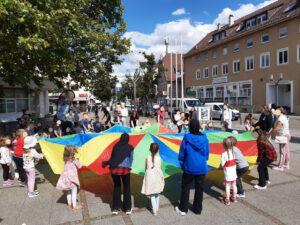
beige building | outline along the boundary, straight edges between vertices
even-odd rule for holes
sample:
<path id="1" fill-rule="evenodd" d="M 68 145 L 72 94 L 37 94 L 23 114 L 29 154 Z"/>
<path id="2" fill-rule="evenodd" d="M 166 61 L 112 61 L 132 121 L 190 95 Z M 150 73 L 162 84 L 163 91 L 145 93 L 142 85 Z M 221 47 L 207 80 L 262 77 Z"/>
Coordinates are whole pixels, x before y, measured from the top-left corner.
<path id="1" fill-rule="evenodd" d="M 235 21 L 233 16 L 230 16 L 228 25 L 221 27 L 219 24 L 216 30 L 208 34 L 184 56 L 185 72 L 185 90 L 195 90 L 191 94 L 203 101 L 224 101 L 236 106 L 243 111 L 258 111 L 260 106 L 271 102 L 277 105 L 284 106 L 293 113 L 300 114 L 300 0 L 279 0 L 257 11 Z"/>

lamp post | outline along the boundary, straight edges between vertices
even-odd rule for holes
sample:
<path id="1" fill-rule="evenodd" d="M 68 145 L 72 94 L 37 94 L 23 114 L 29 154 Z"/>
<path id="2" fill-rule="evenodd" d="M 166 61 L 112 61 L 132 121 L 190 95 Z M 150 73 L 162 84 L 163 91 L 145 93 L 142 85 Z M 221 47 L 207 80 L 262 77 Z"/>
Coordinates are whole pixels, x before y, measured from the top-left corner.
<path id="1" fill-rule="evenodd" d="M 134 94 L 134 108 L 136 111 L 136 82 L 139 80 L 140 76 L 139 77 L 140 73 L 139 69 L 136 69 L 134 74 L 133 76 L 133 80 Z"/>
<path id="2" fill-rule="evenodd" d="M 270 81 L 273 82 L 274 82 L 275 88 L 275 102 L 277 107 L 278 105 L 278 89 L 279 83 L 282 79 L 283 81 L 283 75 L 284 74 L 280 73 L 280 76 L 278 80 L 274 80 L 274 77 L 272 73 L 270 76 Z"/>

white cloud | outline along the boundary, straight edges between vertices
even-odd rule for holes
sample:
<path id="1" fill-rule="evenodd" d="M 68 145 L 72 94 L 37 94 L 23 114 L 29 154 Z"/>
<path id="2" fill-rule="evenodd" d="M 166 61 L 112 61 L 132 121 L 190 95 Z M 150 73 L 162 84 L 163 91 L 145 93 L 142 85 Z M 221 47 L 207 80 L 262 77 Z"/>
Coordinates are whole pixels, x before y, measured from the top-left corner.
<path id="1" fill-rule="evenodd" d="M 178 39 L 178 45 L 180 44 L 180 37 L 182 34 L 182 50 L 184 54 L 193 47 L 197 43 L 208 33 L 216 29 L 217 23 L 227 24 L 229 15 L 233 14 L 235 20 L 256 10 L 274 2 L 276 0 L 268 0 L 257 5 L 249 4 L 241 4 L 238 9 L 234 10 L 229 8 L 225 8 L 219 13 L 217 17 L 212 23 L 208 24 L 201 22 L 193 22 L 189 19 L 183 19 L 161 24 L 157 24 L 153 32 L 149 34 L 145 34 L 137 31 L 126 32 L 124 36 L 131 39 L 132 43 L 131 49 L 131 53 L 123 57 L 125 60 L 122 64 L 114 67 L 116 73 L 121 80 L 123 76 L 120 74 L 125 74 L 127 70 L 134 71 L 138 66 L 140 61 L 144 61 L 143 55 L 139 53 L 144 51 L 149 54 L 153 53 L 157 59 L 165 55 L 165 48 L 164 41 L 167 36 L 170 37 L 172 46 L 169 46 L 169 50 L 176 51 L 175 47 L 175 39 Z M 180 46 L 176 49 L 180 53 Z"/>
<path id="2" fill-rule="evenodd" d="M 181 9 L 178 9 L 173 12 L 172 11 L 172 15 L 177 15 L 175 16 L 180 15 L 185 15 L 186 13 L 186 12 L 184 8 L 179 8 Z"/>

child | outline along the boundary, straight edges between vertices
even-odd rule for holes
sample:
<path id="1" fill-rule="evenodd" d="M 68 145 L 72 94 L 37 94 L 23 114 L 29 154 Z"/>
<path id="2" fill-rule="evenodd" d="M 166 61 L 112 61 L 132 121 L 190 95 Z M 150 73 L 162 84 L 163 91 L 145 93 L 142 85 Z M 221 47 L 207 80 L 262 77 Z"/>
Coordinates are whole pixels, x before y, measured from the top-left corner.
<path id="1" fill-rule="evenodd" d="M 28 122 L 26 125 L 26 127 L 25 131 L 26 131 L 28 136 L 34 136 L 35 135 L 34 128 L 34 124 L 32 122 Z"/>
<path id="2" fill-rule="evenodd" d="M 36 197 L 40 194 L 38 192 L 34 191 L 35 181 L 35 169 L 34 158 L 41 159 L 43 158 L 43 154 L 38 154 L 34 148 L 35 148 L 37 144 L 37 139 L 33 136 L 28 136 L 24 139 L 24 143 L 23 162 L 24 162 L 23 167 L 26 173 L 28 180 L 28 197 Z"/>
<path id="3" fill-rule="evenodd" d="M 183 131 L 186 133 L 190 132 L 189 131 L 189 126 L 188 128 L 189 124 L 189 123 L 187 119 L 185 121 L 184 119 Z"/>
<path id="4" fill-rule="evenodd" d="M 83 115 L 83 119 L 82 119 L 80 124 L 82 129 L 83 133 L 88 133 L 89 131 L 89 124 L 88 117 L 88 113 L 84 113 Z"/>
<path id="5" fill-rule="evenodd" d="M 249 113 L 245 118 L 244 123 L 245 129 L 246 131 L 250 131 L 251 129 L 251 119 L 252 119 Z"/>
<path id="6" fill-rule="evenodd" d="M 258 135 L 257 142 L 258 153 L 257 162 L 259 164 L 257 169 L 259 174 L 259 182 L 258 184 L 254 186 L 254 188 L 259 189 L 266 189 L 267 187 L 266 183 L 270 184 L 268 170 L 268 166 L 273 162 L 277 160 L 277 155 L 275 150 L 273 146 L 268 139 L 264 133 L 260 128 L 259 130 L 257 130 Z"/>
<path id="7" fill-rule="evenodd" d="M 96 120 L 92 119 L 89 121 L 89 130 L 90 132 L 94 132 L 94 126 L 93 125 L 95 121 Z"/>
<path id="8" fill-rule="evenodd" d="M 115 110 L 114 115 L 111 120 L 111 126 L 118 125 L 120 124 L 120 119 L 119 115 L 117 111 L 116 112 Z"/>
<path id="9" fill-rule="evenodd" d="M 143 124 L 147 127 L 151 126 L 151 124 L 149 120 L 150 119 L 146 119 L 145 124 Z"/>
<path id="10" fill-rule="evenodd" d="M 168 119 L 168 122 L 167 127 L 169 130 L 173 130 L 174 126 L 174 124 L 171 119 Z"/>
<path id="11" fill-rule="evenodd" d="M 54 124 L 53 129 L 52 138 L 58 137 L 62 136 L 62 133 L 61 120 L 57 120 L 55 126 Z"/>
<path id="12" fill-rule="evenodd" d="M 62 190 L 68 191 L 67 196 L 68 208 L 72 209 L 74 211 L 80 210 L 82 207 L 81 205 L 77 205 L 77 191 L 80 187 L 77 168 L 79 170 L 82 166 L 78 159 L 75 159 L 75 155 L 77 152 L 77 148 L 74 146 L 70 145 L 65 147 L 64 151 L 63 158 L 65 165 L 60 177 L 56 186 L 57 189 Z"/>
<path id="13" fill-rule="evenodd" d="M 245 197 L 245 192 L 244 192 L 242 183 L 241 178 L 248 170 L 249 169 L 249 165 L 247 161 L 243 155 L 239 148 L 236 147 L 237 140 L 235 137 L 231 136 L 227 138 L 229 138 L 231 139 L 233 146 L 233 150 L 236 160 L 236 167 L 237 177 L 236 181 L 237 191 L 237 197 Z"/>
<path id="14" fill-rule="evenodd" d="M 99 116 L 96 116 L 96 120 L 93 124 L 94 130 L 96 133 L 100 133 L 102 131 L 102 127 L 100 121 L 99 120 Z M 97 109 L 97 106 L 96 107 Z"/>
<path id="15" fill-rule="evenodd" d="M 225 184 L 226 198 L 222 199 L 222 203 L 226 205 L 230 205 L 230 187 L 232 187 L 233 193 L 231 199 L 232 202 L 237 202 L 236 197 L 237 192 L 236 181 L 237 176 L 236 169 L 236 159 L 234 154 L 233 147 L 234 147 L 231 139 L 226 137 L 223 141 L 223 146 L 225 150 L 225 151 L 221 156 L 221 166 L 223 167 L 224 173 Z"/>
<path id="16" fill-rule="evenodd" d="M 178 129 L 178 133 L 181 133 L 183 124 L 183 120 L 181 119 L 181 115 L 179 109 L 174 116 L 174 119 L 176 123 Z"/>
<path id="17" fill-rule="evenodd" d="M 27 136 L 27 132 L 23 129 L 18 129 L 16 132 L 17 143 L 15 148 L 14 153 L 13 159 L 16 165 L 18 172 L 20 180 L 20 186 L 23 187 L 25 186 L 26 173 L 23 167 L 23 154 L 24 144 L 24 140 Z"/>
<path id="18" fill-rule="evenodd" d="M 163 192 L 164 186 L 164 178 L 163 173 L 161 169 L 161 159 L 158 154 L 159 150 L 159 145 L 156 143 L 152 143 L 150 147 L 151 156 L 148 156 L 146 159 L 145 166 L 146 170 L 143 182 L 141 193 L 146 195 L 150 195 L 153 213 L 154 216 L 156 216 L 159 209 L 159 193 Z"/>
<path id="19" fill-rule="evenodd" d="M 10 151 L 8 147 L 11 143 L 10 139 L 7 137 L 1 137 L 0 140 L 0 163 L 3 169 L 3 186 L 9 186 L 13 184 L 14 182 L 14 181 L 9 179 L 9 169 L 12 162 L 10 154 Z"/>
<path id="20" fill-rule="evenodd" d="M 206 130 L 214 130 L 213 125 L 213 123 L 212 122 L 208 122 L 206 126 Z"/>

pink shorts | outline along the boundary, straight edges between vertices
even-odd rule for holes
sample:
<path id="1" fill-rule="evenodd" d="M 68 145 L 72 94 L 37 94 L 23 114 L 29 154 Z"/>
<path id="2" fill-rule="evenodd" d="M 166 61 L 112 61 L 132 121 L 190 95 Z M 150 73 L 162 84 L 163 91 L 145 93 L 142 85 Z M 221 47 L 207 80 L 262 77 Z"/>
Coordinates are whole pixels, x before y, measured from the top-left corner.
<path id="1" fill-rule="evenodd" d="M 235 186 L 236 185 L 236 181 L 235 180 L 233 181 L 227 181 L 225 180 L 224 182 L 226 186 Z"/>

